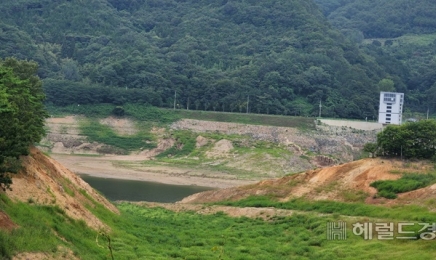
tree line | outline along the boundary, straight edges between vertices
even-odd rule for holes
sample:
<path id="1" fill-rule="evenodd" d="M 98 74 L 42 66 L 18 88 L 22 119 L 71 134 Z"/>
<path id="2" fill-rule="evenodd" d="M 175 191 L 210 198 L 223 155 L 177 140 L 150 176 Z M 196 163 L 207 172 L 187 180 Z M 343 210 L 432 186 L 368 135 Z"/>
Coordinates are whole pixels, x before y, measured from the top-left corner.
<path id="1" fill-rule="evenodd" d="M 38 74 L 43 80 L 48 102 L 59 106 L 84 103 L 97 104 L 101 102 L 122 103 L 147 103 L 163 107 L 172 107 L 174 103 L 174 93 L 177 93 L 176 106 L 182 108 L 236 112 L 245 110 L 249 96 L 249 111 L 255 113 L 282 114 L 308 116 L 317 115 L 319 102 L 323 104 L 322 116 L 331 117 L 360 118 L 377 117 L 379 82 L 390 75 L 381 64 L 361 51 L 355 44 L 329 25 L 317 5 L 310 1 L 297 0 L 241 1 L 223 1 L 213 2 L 188 0 L 184 1 L 167 0 L 163 1 L 96 1 L 40 1 L 38 5 L 29 0 L 18 1 L 4 0 L 0 5 L 3 16 L 0 22 L 0 56 L 13 55 L 19 58 L 33 59 L 41 65 Z"/>
<path id="2" fill-rule="evenodd" d="M 390 125 L 383 129 L 377 136 L 377 143 L 369 143 L 364 146 L 365 151 L 373 153 L 378 155 L 394 157 L 405 158 L 429 159 L 436 160 L 436 120 L 423 120 L 416 122 L 408 122 L 401 125 Z"/>

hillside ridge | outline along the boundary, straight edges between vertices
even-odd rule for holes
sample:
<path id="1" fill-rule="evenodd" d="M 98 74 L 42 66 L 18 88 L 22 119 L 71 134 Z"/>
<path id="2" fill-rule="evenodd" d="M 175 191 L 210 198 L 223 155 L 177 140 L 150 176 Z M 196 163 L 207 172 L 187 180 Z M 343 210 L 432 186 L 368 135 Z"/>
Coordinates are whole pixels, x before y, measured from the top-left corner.
<path id="1" fill-rule="evenodd" d="M 57 206 L 67 214 L 71 218 L 85 221 L 88 226 L 95 229 L 103 229 L 108 228 L 104 223 L 88 210 L 89 206 L 94 207 L 98 204 L 103 206 L 113 212 L 118 213 L 118 209 L 104 197 L 97 192 L 88 184 L 79 177 L 59 163 L 44 154 L 36 148 L 32 147 L 30 150 L 30 155 L 22 158 L 23 160 L 22 170 L 17 174 L 12 175 L 13 184 L 11 186 L 11 190 L 6 190 L 6 195 L 13 200 L 41 205 L 46 205 Z"/>
<path id="2" fill-rule="evenodd" d="M 369 204 L 383 204 L 387 205 L 402 204 L 415 204 L 422 205 L 436 198 L 436 183 L 427 187 L 400 194 L 397 199 L 388 200 L 384 198 L 376 197 L 377 190 L 369 185 L 378 180 L 396 180 L 400 178 L 402 173 L 414 172 L 419 173 L 426 173 L 432 170 L 433 166 L 431 163 L 422 161 L 411 162 L 407 162 L 397 159 L 375 158 L 369 158 L 360 160 L 329 167 L 321 168 L 300 173 L 290 175 L 280 178 L 261 181 L 255 184 L 218 190 L 207 191 L 191 195 L 180 201 L 180 203 L 208 203 L 224 201 L 235 201 L 247 198 L 251 196 L 271 196 L 283 202 L 298 198 L 304 198 L 312 201 L 325 200 L 347 202 L 361 202 Z"/>

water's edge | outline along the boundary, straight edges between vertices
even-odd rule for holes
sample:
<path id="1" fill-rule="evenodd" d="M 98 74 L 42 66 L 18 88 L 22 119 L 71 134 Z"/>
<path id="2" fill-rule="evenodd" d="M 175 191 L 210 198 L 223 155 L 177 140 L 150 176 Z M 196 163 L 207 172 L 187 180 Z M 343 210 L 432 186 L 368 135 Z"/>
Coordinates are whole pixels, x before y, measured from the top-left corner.
<path id="1" fill-rule="evenodd" d="M 84 174 L 78 175 L 91 186 L 103 194 L 107 199 L 114 201 L 119 200 L 134 201 L 162 202 L 167 203 L 179 201 L 186 197 L 195 193 L 214 189 L 209 187 L 204 187 L 192 185 L 174 185 L 143 181 L 118 179 L 96 177 Z"/>

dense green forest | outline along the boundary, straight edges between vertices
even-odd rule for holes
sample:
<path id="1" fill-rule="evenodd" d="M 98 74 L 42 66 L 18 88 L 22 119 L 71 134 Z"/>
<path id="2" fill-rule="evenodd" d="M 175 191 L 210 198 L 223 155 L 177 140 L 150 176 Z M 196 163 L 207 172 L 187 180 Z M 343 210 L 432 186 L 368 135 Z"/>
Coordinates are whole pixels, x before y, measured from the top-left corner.
<path id="1" fill-rule="evenodd" d="M 409 52 L 395 53 L 375 44 L 359 46 L 345 29 L 331 27 L 326 17 L 332 22 L 334 13 L 338 13 L 349 4 L 357 5 L 356 12 L 362 11 L 358 1 L 316 1 L 320 6 L 311 1 L 295 0 L 242 1 L 166 0 L 91 0 L 87 1 L 71 0 L 42 1 L 26 0 L 4 0 L 0 5 L 0 57 L 14 56 L 21 59 L 33 59 L 41 65 L 38 74 L 43 80 L 48 104 L 58 106 L 107 103 L 118 105 L 129 103 L 146 103 L 161 107 L 171 107 L 220 111 L 245 112 L 248 104 L 248 112 L 310 116 L 317 115 L 319 101 L 323 106 L 323 117 L 372 118 L 377 116 L 378 94 L 379 90 L 393 90 L 406 92 L 406 108 L 423 111 L 422 104 L 431 104 L 426 97 L 435 80 L 430 66 L 421 66 L 423 62 L 431 63 L 431 57 L 421 55 L 420 68 L 413 71 L 400 60 L 415 55 L 412 47 Z M 431 10 L 432 3 L 421 3 L 410 15 L 420 14 L 422 9 Z M 432 53 L 435 46 L 427 45 L 428 52 Z"/>
<path id="2" fill-rule="evenodd" d="M 419 34 L 436 33 L 436 2 L 429 0 L 418 0 L 414 1 L 400 0 L 393 1 L 387 0 L 380 0 L 376 1 L 368 0 L 314 0 L 320 7 L 325 16 L 329 18 L 333 26 L 342 30 L 354 30 L 358 33 L 362 34 L 364 38 L 392 38 L 401 36 L 405 34 Z"/>
<path id="3" fill-rule="evenodd" d="M 434 113 L 436 109 L 436 59 L 436 2 L 428 0 L 409 1 L 405 0 L 390 1 L 386 0 L 373 1 L 365 0 L 314 0 L 319 6 L 331 24 L 348 38 L 357 44 L 361 51 L 375 58 L 378 64 L 384 68 L 389 75 L 389 79 L 393 80 L 395 84 L 395 89 L 406 93 L 406 104 L 409 109 L 422 112 L 428 109 Z"/>

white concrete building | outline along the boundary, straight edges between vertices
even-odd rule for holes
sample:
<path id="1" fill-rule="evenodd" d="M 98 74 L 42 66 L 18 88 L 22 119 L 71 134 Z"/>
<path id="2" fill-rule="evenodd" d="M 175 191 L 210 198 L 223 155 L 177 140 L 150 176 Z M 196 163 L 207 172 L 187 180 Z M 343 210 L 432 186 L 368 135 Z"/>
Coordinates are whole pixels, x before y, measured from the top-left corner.
<path id="1" fill-rule="evenodd" d="M 402 122 L 402 115 L 404 99 L 404 93 L 385 92 L 381 92 L 380 94 L 379 115 L 378 122 L 384 124 L 395 124 L 400 125 Z"/>

